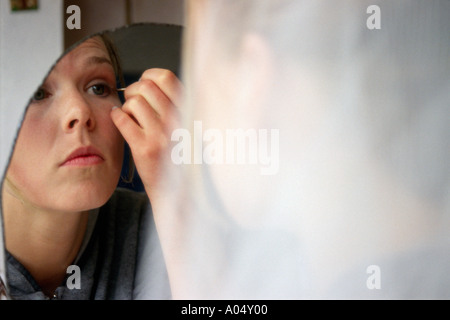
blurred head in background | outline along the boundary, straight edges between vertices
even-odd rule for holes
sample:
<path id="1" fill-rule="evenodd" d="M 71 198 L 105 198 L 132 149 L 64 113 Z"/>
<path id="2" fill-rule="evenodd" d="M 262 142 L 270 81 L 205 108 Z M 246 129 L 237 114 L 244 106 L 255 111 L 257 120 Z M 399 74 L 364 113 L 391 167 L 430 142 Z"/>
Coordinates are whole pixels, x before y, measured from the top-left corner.
<path id="1" fill-rule="evenodd" d="M 404 279 L 398 277 L 405 265 L 395 263 L 405 255 L 422 264 L 418 271 L 425 279 L 433 273 L 417 252 L 431 244 L 445 245 L 449 199 L 449 132 L 446 122 L 449 117 L 450 85 L 450 38 L 450 2 L 439 1 L 430 5 L 423 2 L 395 3 L 387 1 L 349 1 L 338 4 L 332 1 L 189 1 L 183 77 L 186 87 L 185 126 L 191 130 L 193 140 L 203 145 L 203 161 L 212 149 L 217 159 L 183 167 L 187 188 L 183 191 L 193 199 L 191 206 L 180 204 L 180 208 L 193 217 L 185 232 L 192 234 L 190 254 L 203 259 L 202 266 L 192 263 L 192 279 L 203 279 L 203 286 L 198 286 L 198 295 L 225 298 L 307 298 L 348 297 L 357 292 L 353 297 L 407 297 L 423 291 L 430 295 L 439 293 L 427 281 L 415 284 L 431 290 L 406 291 L 414 276 Z M 367 267 L 378 265 L 386 281 L 382 290 L 369 290 Z M 236 134 L 238 129 L 245 142 L 241 151 L 227 139 L 227 132 Z M 268 175 L 261 173 L 261 167 L 270 167 L 270 161 L 278 161 L 278 168 Z M 369 19 L 380 19 L 380 29 L 369 28 Z M 368 8 L 373 4 L 381 10 L 378 17 Z M 241 163 L 236 160 L 239 153 L 246 155 Z M 256 161 L 251 161 L 252 150 L 256 150 Z"/>

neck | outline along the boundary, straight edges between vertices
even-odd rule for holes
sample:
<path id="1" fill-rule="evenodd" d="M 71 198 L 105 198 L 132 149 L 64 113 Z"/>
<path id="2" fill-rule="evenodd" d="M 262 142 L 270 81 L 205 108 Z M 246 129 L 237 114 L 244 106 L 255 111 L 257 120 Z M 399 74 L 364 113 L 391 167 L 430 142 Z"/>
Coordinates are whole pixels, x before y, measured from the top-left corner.
<path id="1" fill-rule="evenodd" d="M 5 241 L 6 248 L 30 273 L 46 294 L 53 293 L 56 287 L 60 285 L 66 274 L 67 267 L 72 264 L 78 253 L 85 233 L 89 212 L 60 212 L 39 208 L 18 195 L 6 182 L 2 191 Z"/>

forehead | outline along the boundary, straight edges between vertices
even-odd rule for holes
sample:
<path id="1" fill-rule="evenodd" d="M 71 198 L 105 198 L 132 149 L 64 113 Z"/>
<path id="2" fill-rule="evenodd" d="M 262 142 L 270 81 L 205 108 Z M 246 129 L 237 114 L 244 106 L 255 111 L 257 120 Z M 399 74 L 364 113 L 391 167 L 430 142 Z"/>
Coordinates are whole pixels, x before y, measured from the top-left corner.
<path id="1" fill-rule="evenodd" d="M 102 40 L 98 37 L 94 37 L 86 40 L 73 49 L 64 56 L 55 68 L 62 67 L 69 65 L 72 66 L 83 64 L 94 61 L 98 61 L 109 62 L 110 65 L 111 62 L 108 51 L 105 45 Z M 96 59 L 92 59 L 95 57 Z"/>
<path id="2" fill-rule="evenodd" d="M 68 55 L 73 55 L 75 56 L 88 54 L 86 53 L 101 54 L 107 56 L 109 55 L 105 45 L 103 41 L 102 41 L 100 37 L 95 37 L 88 39 L 83 42 L 80 44 L 70 52 L 69 51 Z"/>

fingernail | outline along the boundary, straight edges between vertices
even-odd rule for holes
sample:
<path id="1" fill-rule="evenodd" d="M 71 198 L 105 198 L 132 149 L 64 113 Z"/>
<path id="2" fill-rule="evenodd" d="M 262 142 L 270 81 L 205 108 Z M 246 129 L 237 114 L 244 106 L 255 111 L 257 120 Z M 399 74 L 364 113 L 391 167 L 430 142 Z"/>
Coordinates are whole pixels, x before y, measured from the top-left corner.
<path id="1" fill-rule="evenodd" d="M 117 106 L 113 106 L 112 109 L 113 110 L 119 107 Z"/>

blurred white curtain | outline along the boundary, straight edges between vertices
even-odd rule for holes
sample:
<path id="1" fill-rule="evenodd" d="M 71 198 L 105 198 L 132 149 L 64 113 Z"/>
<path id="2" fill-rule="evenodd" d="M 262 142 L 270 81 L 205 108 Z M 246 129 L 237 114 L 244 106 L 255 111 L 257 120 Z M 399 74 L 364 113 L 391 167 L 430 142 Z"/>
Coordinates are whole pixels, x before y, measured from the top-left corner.
<path id="1" fill-rule="evenodd" d="M 185 132 L 173 137 L 179 152 L 185 140 L 190 139 L 190 163 L 175 164 L 176 160 L 189 159 L 178 152 L 169 167 L 167 179 L 178 179 L 173 189 L 173 202 L 164 213 L 165 233 L 174 235 L 174 279 L 175 297 L 192 299 L 333 299 L 337 298 L 382 299 L 450 298 L 450 277 L 446 274 L 450 263 L 448 239 L 450 148 L 450 1 L 279 0 L 233 0 L 201 1 L 188 2 L 183 67 L 183 81 L 186 87 L 186 102 L 182 109 Z M 231 141 L 245 147 L 232 154 Z"/>

